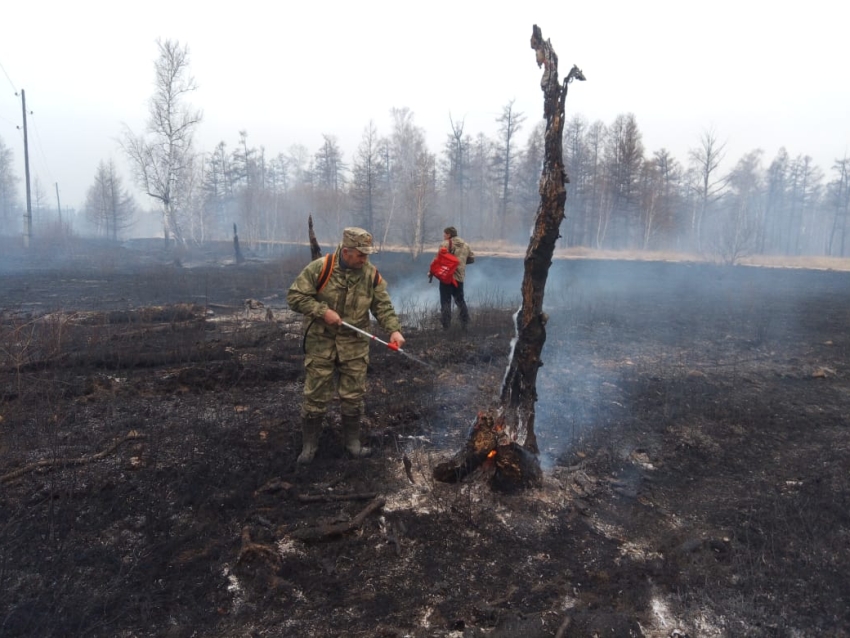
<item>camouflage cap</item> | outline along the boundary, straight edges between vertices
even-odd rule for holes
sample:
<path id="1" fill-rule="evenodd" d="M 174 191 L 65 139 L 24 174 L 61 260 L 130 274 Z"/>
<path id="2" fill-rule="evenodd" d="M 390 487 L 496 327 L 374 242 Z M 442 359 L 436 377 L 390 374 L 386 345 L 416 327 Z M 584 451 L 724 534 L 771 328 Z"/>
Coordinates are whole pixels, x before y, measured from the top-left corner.
<path id="1" fill-rule="evenodd" d="M 377 248 L 373 247 L 373 237 L 369 232 L 361 228 L 355 227 L 344 228 L 342 246 L 345 248 L 353 248 L 365 254 L 372 254 L 377 252 Z"/>

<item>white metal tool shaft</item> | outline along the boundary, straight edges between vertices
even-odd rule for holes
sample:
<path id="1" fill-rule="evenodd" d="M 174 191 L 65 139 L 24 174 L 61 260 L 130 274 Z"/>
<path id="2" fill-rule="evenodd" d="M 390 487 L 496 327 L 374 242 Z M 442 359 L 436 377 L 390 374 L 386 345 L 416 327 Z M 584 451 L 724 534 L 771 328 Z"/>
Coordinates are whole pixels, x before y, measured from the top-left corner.
<path id="1" fill-rule="evenodd" d="M 399 352 L 404 353 L 402 349 L 398 347 L 398 345 L 394 343 L 389 343 L 363 330 L 344 321 L 341 321 L 342 325 L 386 346 L 391 349 Z"/>

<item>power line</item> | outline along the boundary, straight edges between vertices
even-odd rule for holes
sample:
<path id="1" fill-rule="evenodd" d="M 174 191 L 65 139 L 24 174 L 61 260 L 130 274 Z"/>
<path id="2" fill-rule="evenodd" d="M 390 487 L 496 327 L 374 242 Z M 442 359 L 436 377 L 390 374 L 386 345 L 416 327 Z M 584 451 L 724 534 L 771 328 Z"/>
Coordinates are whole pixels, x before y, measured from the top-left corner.
<path id="1" fill-rule="evenodd" d="M 2 69 L 5 76 L 12 87 L 16 95 L 17 95 L 18 91 L 11 79 L 9 75 L 6 71 L 4 66 L 3 65 L 1 61 L 0 63 L 0 69 Z"/>
<path id="2" fill-rule="evenodd" d="M 0 116 L 0 120 L 7 122 L 15 128 L 18 128 L 19 126 L 18 124 L 1 115 Z"/>
<path id="3" fill-rule="evenodd" d="M 34 112 L 30 110 L 29 114 L 34 125 L 33 127 L 35 132 L 36 142 L 40 156 L 44 166 L 44 169 L 50 179 L 51 182 L 56 182 L 51 171 L 41 144 L 40 137 L 40 133 L 37 126 L 35 124 Z"/>

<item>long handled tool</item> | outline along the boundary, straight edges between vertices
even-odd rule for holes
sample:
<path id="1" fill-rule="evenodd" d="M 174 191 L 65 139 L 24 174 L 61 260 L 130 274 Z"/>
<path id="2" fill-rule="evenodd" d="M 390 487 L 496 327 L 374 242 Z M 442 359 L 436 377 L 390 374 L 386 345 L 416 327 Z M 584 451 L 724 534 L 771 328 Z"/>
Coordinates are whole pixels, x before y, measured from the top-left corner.
<path id="1" fill-rule="evenodd" d="M 395 343 L 386 342 L 372 334 L 365 331 L 342 320 L 341 324 L 346 327 L 357 332 L 370 339 L 378 342 L 414 361 L 429 368 L 434 368 L 430 364 L 406 352 Z"/>
<path id="2" fill-rule="evenodd" d="M 405 352 L 399 347 L 397 343 L 390 343 L 382 340 L 374 335 L 367 332 L 359 328 L 344 321 L 341 321 L 342 325 L 359 333 L 367 337 L 372 340 L 376 341 L 382 344 L 395 351 L 405 354 Z"/>

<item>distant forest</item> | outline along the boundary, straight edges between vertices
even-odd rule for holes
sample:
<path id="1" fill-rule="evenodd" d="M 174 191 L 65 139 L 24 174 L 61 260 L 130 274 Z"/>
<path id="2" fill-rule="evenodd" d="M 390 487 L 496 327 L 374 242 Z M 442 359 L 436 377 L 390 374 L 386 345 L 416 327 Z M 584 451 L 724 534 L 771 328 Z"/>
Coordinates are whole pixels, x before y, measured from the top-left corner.
<path id="1" fill-rule="evenodd" d="M 243 130 L 231 148 L 222 140 L 210 154 L 195 151 L 192 134 L 201 123 L 201 114 L 184 102 L 194 87 L 188 73 L 188 49 L 170 41 L 162 42 L 156 68 L 160 83 L 151 99 L 151 121 L 143 135 L 124 130 L 122 148 L 133 168 L 132 182 L 157 206 L 155 213 L 141 213 L 112 161 L 101 163 L 89 189 L 84 214 L 95 233 L 118 240 L 141 214 L 159 214 L 164 237 L 191 243 L 228 239 L 237 223 L 241 243 L 248 248 L 267 241 L 306 241 L 306 219 L 311 214 L 319 237 L 337 237 L 344 226 L 357 225 L 370 229 L 380 243 L 406 247 L 415 256 L 439 238 L 444 225 L 455 225 L 464 238 L 482 244 L 526 244 L 539 202 L 538 188 L 543 158 L 543 120 L 520 135 L 528 116 L 516 111 L 512 101 L 501 108 L 495 137 L 465 132 L 463 121 L 452 121 L 442 148 L 430 150 L 410 108 L 392 109 L 390 133 L 382 135 L 370 121 L 354 154 L 347 159 L 333 134 L 326 134 L 316 152 L 299 145 L 272 157 Z M 711 254 L 731 264 L 746 254 L 848 256 L 848 215 L 850 211 L 850 158 L 837 159 L 826 173 L 806 155 L 791 156 L 782 148 L 774 158 L 764 158 L 762 150 L 753 150 L 731 164 L 715 131 L 706 130 L 685 158 L 675 158 L 665 149 L 647 153 L 635 115 L 626 113 L 607 124 L 574 114 L 564 126 L 563 153 L 569 180 L 561 246 L 619 250 L 657 250 Z M 9 149 L 0 138 L 0 234 L 19 234 L 23 210 L 16 195 L 19 182 Z M 48 206 L 49 197 L 39 197 L 39 206 Z"/>

